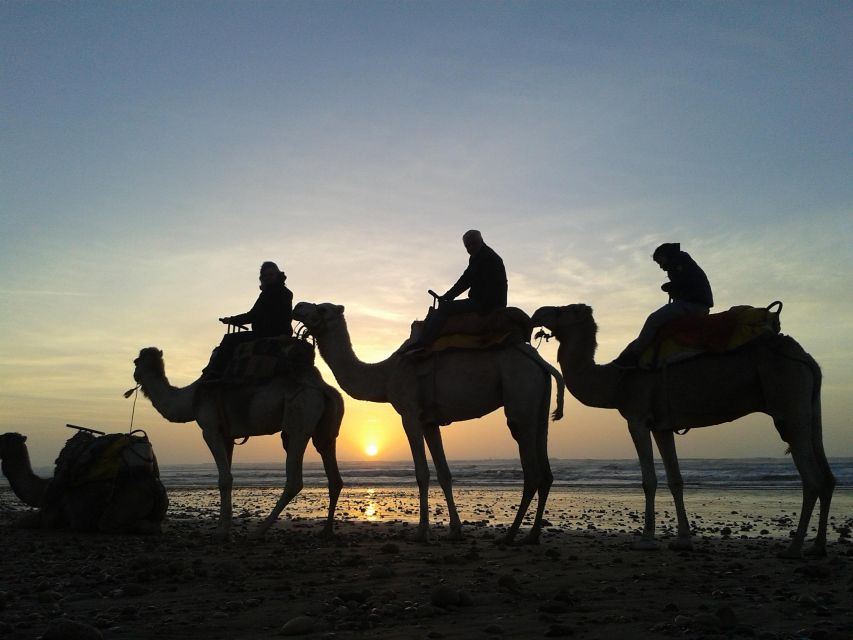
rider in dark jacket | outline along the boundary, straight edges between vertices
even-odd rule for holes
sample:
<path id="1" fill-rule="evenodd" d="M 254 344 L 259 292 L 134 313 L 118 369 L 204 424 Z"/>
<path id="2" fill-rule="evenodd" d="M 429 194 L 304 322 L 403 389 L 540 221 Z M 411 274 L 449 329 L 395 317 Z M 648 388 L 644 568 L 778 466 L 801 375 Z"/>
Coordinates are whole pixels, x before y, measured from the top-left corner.
<path id="1" fill-rule="evenodd" d="M 653 252 L 652 259 L 669 275 L 669 281 L 662 285 L 661 289 L 669 295 L 669 302 L 651 314 L 647 319 L 638 337 L 628 345 L 613 363 L 625 367 L 636 367 L 643 352 L 653 341 L 658 331 L 671 320 L 687 315 L 707 315 L 713 304 L 713 296 L 707 276 L 689 254 L 680 250 L 680 243 L 666 243 L 661 245 Z"/>
<path id="2" fill-rule="evenodd" d="M 230 361 L 238 344 L 252 341 L 256 339 L 292 335 L 292 307 L 293 293 L 285 286 L 286 276 L 275 263 L 267 261 L 261 265 L 259 278 L 261 293 L 252 308 L 245 313 L 219 319 L 222 323 L 230 325 L 241 325 L 251 323 L 253 330 L 226 334 L 219 345 L 214 351 L 210 361 L 203 371 L 203 379 L 214 379 L 222 376 Z"/>
<path id="3" fill-rule="evenodd" d="M 220 319 L 221 322 L 232 325 L 252 324 L 252 339 L 285 335 L 292 336 L 292 308 L 293 294 L 285 285 L 286 276 L 274 262 L 264 262 L 260 269 L 261 292 L 253 307 L 246 313 Z"/>
<path id="4" fill-rule="evenodd" d="M 439 307 L 428 315 L 424 323 L 422 335 L 405 350 L 409 353 L 420 351 L 433 342 L 450 316 L 464 313 L 475 312 L 482 315 L 507 306 L 507 278 L 503 261 L 495 251 L 484 243 L 481 233 L 476 230 L 469 230 L 463 236 L 463 243 L 470 256 L 468 266 L 456 283 L 443 295 L 439 297 Z M 469 290 L 467 299 L 455 300 L 462 292 Z"/>

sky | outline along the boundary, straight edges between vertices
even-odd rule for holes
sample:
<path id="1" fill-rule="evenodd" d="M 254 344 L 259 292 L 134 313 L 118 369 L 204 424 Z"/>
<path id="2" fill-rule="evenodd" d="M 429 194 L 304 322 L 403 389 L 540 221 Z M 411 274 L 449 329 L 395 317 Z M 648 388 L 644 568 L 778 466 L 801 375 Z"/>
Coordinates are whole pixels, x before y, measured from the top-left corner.
<path id="1" fill-rule="evenodd" d="M 26 433 L 34 465 L 50 464 L 70 434 L 66 422 L 119 432 L 131 425 L 132 362 L 141 347 L 160 347 L 171 383 L 182 387 L 196 378 L 224 330 L 216 318 L 246 311 L 256 299 L 259 263 L 273 259 L 285 270 L 296 300 L 343 304 L 357 355 L 378 362 L 396 349 L 431 302 L 426 289 L 447 290 L 468 263 L 460 235 L 475 227 L 503 258 L 508 271 L 509 303 L 531 313 L 542 305 L 591 304 L 599 327 L 598 362 L 610 361 L 635 334 L 649 312 L 666 302 L 659 288 L 664 276 L 649 256 L 661 242 L 679 242 L 709 274 L 718 310 L 783 300 L 782 324 L 823 366 L 823 435 L 829 456 L 853 456 L 853 304 L 849 283 L 853 270 L 853 4 L 841 2 L 65 2 L 0 3 L 0 430 Z M 587 408 L 568 397 L 566 417 L 549 428 L 552 458 L 629 458 L 635 455 L 624 422 L 615 411 Z M 411 457 L 397 416 L 390 407 L 346 399 L 346 413 L 338 445 L 340 460 L 363 460 L 371 443 L 381 460 Z M 753 415 L 730 424 L 694 431 L 677 440 L 681 457 L 783 456 L 784 448 L 767 416 Z M 501 413 L 443 428 L 445 448 L 451 459 L 513 458 L 517 451 Z M 147 430 L 162 464 L 210 462 L 197 425 L 168 423 L 140 396 L 132 425 Z M 254 438 L 234 454 L 237 462 L 283 460 L 278 436 Z M 554 342 L 539 347 L 544 357 L 556 365 Z"/>

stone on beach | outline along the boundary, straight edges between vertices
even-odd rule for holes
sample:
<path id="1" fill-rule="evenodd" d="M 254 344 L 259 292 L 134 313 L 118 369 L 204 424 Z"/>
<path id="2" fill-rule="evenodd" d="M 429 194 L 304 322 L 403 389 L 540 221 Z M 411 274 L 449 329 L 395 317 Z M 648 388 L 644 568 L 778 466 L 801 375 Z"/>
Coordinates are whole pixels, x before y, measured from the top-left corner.
<path id="1" fill-rule="evenodd" d="M 280 631 L 280 635 L 287 636 L 294 636 L 310 634 L 314 632 L 316 626 L 316 622 L 314 618 L 307 616 L 297 616 L 284 624 Z"/>

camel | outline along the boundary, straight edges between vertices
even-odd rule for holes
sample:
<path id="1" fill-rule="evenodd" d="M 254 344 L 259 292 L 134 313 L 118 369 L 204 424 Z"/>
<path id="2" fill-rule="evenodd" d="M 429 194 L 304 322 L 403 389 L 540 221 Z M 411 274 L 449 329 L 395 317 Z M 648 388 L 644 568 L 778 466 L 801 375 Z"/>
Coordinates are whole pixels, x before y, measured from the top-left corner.
<path id="1" fill-rule="evenodd" d="M 329 486 L 329 504 L 328 515 L 321 533 L 327 536 L 333 533 L 335 508 L 343 485 L 336 458 L 336 442 L 344 412 L 343 399 L 339 392 L 324 382 L 318 370 L 313 366 L 297 376 L 296 380 L 277 376 L 264 385 L 224 387 L 202 383 L 200 379 L 183 388 L 172 387 L 166 376 L 162 350 L 150 346 L 141 350 L 135 364 L 134 378 L 157 411 L 168 421 L 178 423 L 196 421 L 217 466 L 220 497 L 220 514 L 215 537 L 224 540 L 229 538 L 232 521 L 232 478 L 231 467 L 234 439 L 281 433 L 286 456 L 286 483 L 282 494 L 272 511 L 252 534 L 252 538 L 261 538 L 275 522 L 288 503 L 294 499 L 303 488 L 303 458 L 309 439 L 313 442 L 322 459 Z"/>
<path id="2" fill-rule="evenodd" d="M 803 485 L 803 504 L 796 533 L 782 557 L 799 558 L 816 499 L 820 499 L 819 524 L 816 539 L 807 554 L 824 556 L 828 515 L 835 482 L 823 448 L 820 398 L 821 372 L 815 360 L 790 336 L 778 335 L 756 340 L 735 351 L 719 354 L 708 354 L 678 363 L 661 370 L 621 369 L 614 365 L 597 365 L 594 361 L 597 328 L 590 307 L 581 303 L 563 307 L 542 307 L 534 313 L 533 322 L 550 330 L 559 342 L 558 360 L 571 393 L 586 406 L 617 409 L 626 420 L 640 462 L 645 500 L 644 532 L 637 548 L 656 548 L 654 506 L 657 483 L 653 460 L 651 437 L 655 440 L 662 459 L 677 513 L 678 537 L 670 546 L 679 549 L 692 549 L 691 534 L 683 501 L 683 485 L 674 442 L 674 431 L 722 424 L 754 412 L 766 413 L 771 417 L 780 436 L 788 445 Z"/>
<path id="3" fill-rule="evenodd" d="M 24 528 L 58 529 L 66 526 L 76 531 L 97 531 L 105 533 L 158 533 L 168 505 L 166 492 L 156 475 L 138 471 L 104 476 L 105 467 L 100 467 L 93 476 L 88 473 L 100 458 L 90 456 L 96 437 L 82 432 L 69 439 L 57 458 L 54 476 L 49 479 L 40 478 L 32 471 L 25 436 L 17 433 L 0 434 L 0 457 L 2 461 L 2 470 L 16 496 L 26 504 L 39 510 L 20 518 L 15 525 Z"/>
<path id="4" fill-rule="evenodd" d="M 2 460 L 2 472 L 9 482 L 13 493 L 23 502 L 29 506 L 36 508 L 40 506 L 50 481 L 37 476 L 32 469 L 26 443 L 27 437 L 18 433 L 5 433 L 0 436 L 0 460 Z"/>
<path id="5" fill-rule="evenodd" d="M 554 376 L 558 384 L 558 405 L 553 416 L 554 420 L 561 418 L 564 386 L 559 372 L 543 360 L 529 344 L 519 344 L 495 350 L 449 350 L 431 356 L 435 368 L 425 376 L 418 376 L 425 359 L 403 355 L 399 350 L 383 361 L 373 364 L 362 363 L 354 354 L 342 306 L 329 303 L 316 304 L 301 302 L 294 308 L 293 315 L 315 337 L 320 352 L 342 389 L 355 399 L 391 404 L 400 415 L 413 457 L 419 493 L 420 517 L 416 535 L 418 541 L 429 540 L 428 470 L 424 442 L 429 448 L 448 507 L 451 539 L 461 538 L 462 528 L 452 494 L 452 480 L 440 433 L 440 425 L 481 417 L 503 406 L 511 434 L 518 444 L 524 478 L 523 494 L 515 519 L 505 537 L 506 542 L 513 542 L 534 495 L 538 492 L 538 505 L 533 525 L 525 541 L 533 544 L 539 540 L 546 501 L 553 479 L 547 455 L 547 439 L 551 383 L 550 376 Z M 423 386 L 423 379 L 434 396 L 434 404 L 422 400 Z"/>

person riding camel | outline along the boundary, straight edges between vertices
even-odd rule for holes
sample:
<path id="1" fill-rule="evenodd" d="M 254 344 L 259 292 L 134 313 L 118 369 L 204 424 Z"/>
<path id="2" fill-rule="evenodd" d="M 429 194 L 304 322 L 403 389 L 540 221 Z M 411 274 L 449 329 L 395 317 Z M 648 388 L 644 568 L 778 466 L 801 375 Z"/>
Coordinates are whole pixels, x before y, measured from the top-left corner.
<path id="1" fill-rule="evenodd" d="M 481 315 L 485 315 L 497 309 L 506 308 L 508 284 L 504 264 L 501 257 L 485 243 L 479 230 L 469 230 L 462 237 L 463 243 L 470 257 L 468 266 L 454 285 L 445 293 L 438 297 L 439 307 L 428 315 L 424 323 L 422 335 L 406 349 L 406 353 L 418 352 L 433 343 L 450 316 L 473 312 Z M 459 300 L 455 299 L 468 289 L 468 299 Z"/>
<path id="2" fill-rule="evenodd" d="M 637 338 L 629 344 L 613 362 L 616 366 L 627 367 L 636 367 L 644 350 L 652 343 L 659 329 L 673 319 L 689 315 L 707 315 L 714 303 L 710 283 L 705 273 L 687 252 L 681 251 L 679 243 L 665 243 L 656 248 L 652 256 L 653 260 L 667 273 L 670 280 L 662 285 L 661 289 L 669 295 L 669 302 L 649 315 Z"/>
<path id="3" fill-rule="evenodd" d="M 267 261 L 261 265 L 259 278 L 261 292 L 252 308 L 247 312 L 233 316 L 218 318 L 220 322 L 229 325 L 238 325 L 251 324 L 253 330 L 226 334 L 223 338 L 219 346 L 215 349 L 210 362 L 202 372 L 205 379 L 221 377 L 230 362 L 237 345 L 262 338 L 285 336 L 292 336 L 292 309 L 293 293 L 285 286 L 286 276 L 274 262 Z"/>

